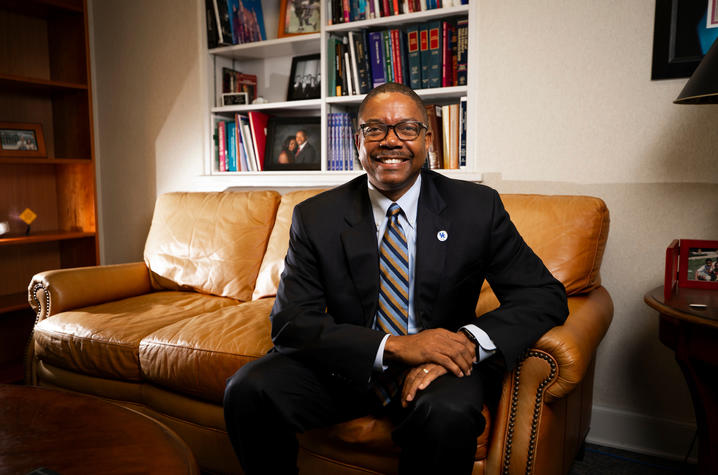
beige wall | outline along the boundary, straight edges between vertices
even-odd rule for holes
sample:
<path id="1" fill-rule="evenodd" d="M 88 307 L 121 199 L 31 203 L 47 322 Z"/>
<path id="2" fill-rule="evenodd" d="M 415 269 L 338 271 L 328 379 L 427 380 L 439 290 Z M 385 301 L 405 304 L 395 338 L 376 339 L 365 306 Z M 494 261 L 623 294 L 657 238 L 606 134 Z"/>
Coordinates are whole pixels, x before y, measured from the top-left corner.
<path id="1" fill-rule="evenodd" d="M 718 147 L 718 106 L 679 106 L 671 104 L 686 80 L 649 81 L 655 0 L 554 1 L 550 2 L 480 0 L 479 49 L 471 52 L 480 72 L 472 77 L 470 86 L 479 88 L 478 158 L 487 184 L 505 192 L 588 194 L 602 197 L 611 209 L 612 225 L 603 266 L 603 280 L 616 302 L 614 322 L 599 350 L 595 386 L 592 440 L 679 456 L 688 448 L 693 428 L 693 414 L 688 392 L 670 352 L 657 341 L 657 316 L 642 303 L 643 293 L 662 284 L 664 249 L 674 237 L 718 239 L 718 168 L 714 156 Z M 103 262 L 112 263 L 140 259 L 155 196 L 166 191 L 197 188 L 192 179 L 202 172 L 202 154 L 206 147 L 206 79 L 202 77 L 200 13 L 202 2 L 102 0 L 92 2 L 97 96 Z"/>

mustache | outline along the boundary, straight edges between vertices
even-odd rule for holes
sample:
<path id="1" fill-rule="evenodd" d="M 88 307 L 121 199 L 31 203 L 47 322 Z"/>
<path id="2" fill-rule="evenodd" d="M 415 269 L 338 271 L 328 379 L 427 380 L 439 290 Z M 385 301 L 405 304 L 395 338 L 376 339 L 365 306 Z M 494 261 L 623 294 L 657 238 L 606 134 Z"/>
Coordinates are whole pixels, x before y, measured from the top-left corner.
<path id="1" fill-rule="evenodd" d="M 413 158 L 414 154 L 400 151 L 383 151 L 378 153 L 372 154 L 372 158 L 376 159 L 391 158 L 396 158 L 409 159 Z"/>

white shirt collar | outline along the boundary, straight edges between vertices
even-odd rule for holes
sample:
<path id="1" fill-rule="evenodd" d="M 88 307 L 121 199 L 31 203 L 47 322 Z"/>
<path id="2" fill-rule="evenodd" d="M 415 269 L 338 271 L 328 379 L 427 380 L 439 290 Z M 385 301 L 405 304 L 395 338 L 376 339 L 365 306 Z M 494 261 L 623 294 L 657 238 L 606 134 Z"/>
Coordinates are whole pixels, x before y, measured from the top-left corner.
<path id="1" fill-rule="evenodd" d="M 396 202 L 401 208 L 409 225 L 415 229 L 418 203 L 421 187 L 421 174 L 419 174 L 415 182 Z M 368 181 L 368 193 L 372 206 L 375 222 L 378 228 L 386 217 L 387 210 L 392 205 L 393 201 L 386 197 Z"/>

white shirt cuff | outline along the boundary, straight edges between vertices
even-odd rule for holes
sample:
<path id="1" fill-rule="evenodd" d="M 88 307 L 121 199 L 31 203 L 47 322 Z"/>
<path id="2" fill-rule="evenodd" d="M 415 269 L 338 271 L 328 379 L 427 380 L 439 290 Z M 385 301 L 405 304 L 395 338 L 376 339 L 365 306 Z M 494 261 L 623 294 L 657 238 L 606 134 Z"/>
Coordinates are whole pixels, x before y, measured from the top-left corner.
<path id="1" fill-rule="evenodd" d="M 383 338 L 378 349 L 375 359 L 374 365 L 374 369 L 378 371 L 384 371 L 387 367 L 383 365 L 383 356 L 385 345 L 387 340 L 390 335 L 386 334 Z"/>
<path id="2" fill-rule="evenodd" d="M 471 332 L 479 343 L 478 353 L 479 353 L 479 362 L 493 355 L 496 351 L 496 346 L 487 333 L 475 325 L 473 323 L 462 327 Z"/>

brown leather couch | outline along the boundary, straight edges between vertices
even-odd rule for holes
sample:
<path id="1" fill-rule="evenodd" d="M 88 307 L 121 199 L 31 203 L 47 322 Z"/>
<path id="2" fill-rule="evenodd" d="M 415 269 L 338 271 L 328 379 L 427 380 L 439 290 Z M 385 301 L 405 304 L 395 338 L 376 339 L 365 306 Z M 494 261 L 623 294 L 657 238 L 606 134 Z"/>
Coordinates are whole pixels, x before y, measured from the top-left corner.
<path id="1" fill-rule="evenodd" d="M 319 190 L 279 194 L 272 191 L 166 194 L 158 198 L 144 254 L 145 262 L 43 272 L 35 276 L 29 286 L 29 299 L 38 316 L 28 358 L 28 379 L 32 383 L 96 395 L 144 412 L 171 427 L 185 440 L 204 469 L 217 472 L 241 472 L 224 429 L 221 403 L 226 378 L 243 364 L 264 354 L 271 347 L 269 315 L 288 243 L 288 232 L 293 206 Z M 484 410 L 489 424 L 479 439 L 474 474 L 523 473 L 566 474 L 589 429 L 595 351 L 610 323 L 614 309 L 608 292 L 601 286 L 599 270 L 608 232 L 609 214 L 602 200 L 589 197 L 565 196 L 503 195 L 504 204 L 527 242 L 568 290 L 570 314 L 565 324 L 546 333 L 514 371 L 506 376 L 498 405 Z M 300 435 L 300 468 L 303 473 L 396 473 L 397 449 L 391 442 L 389 421 L 367 417 Z M 487 285 L 481 292 L 477 316 L 499 304 Z"/>

